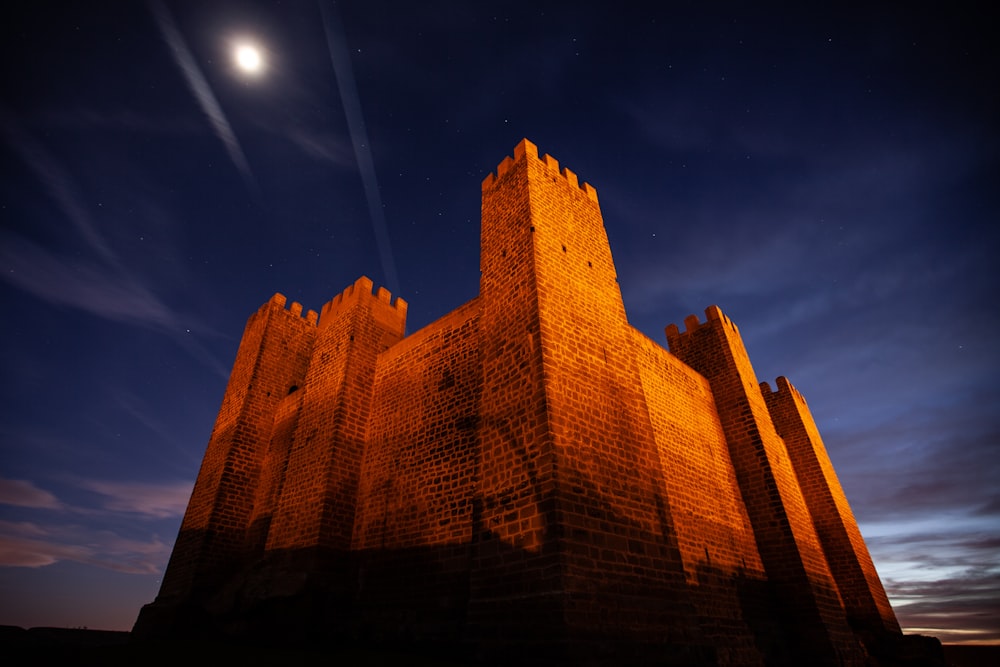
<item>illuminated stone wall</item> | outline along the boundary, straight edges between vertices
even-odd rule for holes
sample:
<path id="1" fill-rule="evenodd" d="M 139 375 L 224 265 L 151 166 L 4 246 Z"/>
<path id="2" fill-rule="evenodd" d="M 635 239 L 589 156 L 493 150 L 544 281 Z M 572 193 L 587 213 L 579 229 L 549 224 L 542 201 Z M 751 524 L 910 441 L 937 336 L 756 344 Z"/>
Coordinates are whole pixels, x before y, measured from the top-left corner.
<path id="1" fill-rule="evenodd" d="M 846 616 L 784 443 L 775 430 L 747 354 L 735 325 L 716 306 L 706 309 L 707 321 L 700 325 L 695 315 L 685 319 L 686 331 L 682 334 L 674 324 L 666 329 L 671 352 L 706 377 L 711 386 L 735 471 L 768 580 L 788 603 L 781 606 L 782 624 L 794 630 L 792 637 L 798 642 L 791 647 L 796 655 L 809 656 L 809 662 L 821 660 L 822 656 L 848 654 L 855 640 L 847 624 Z"/>
<path id="2" fill-rule="evenodd" d="M 777 390 L 772 392 L 767 382 L 761 384 L 762 393 L 779 434 L 784 440 L 797 477 L 801 483 L 805 499 L 815 523 L 816 530 L 849 619 L 854 627 L 873 634 L 886 631 L 899 633 L 899 626 L 814 421 L 803 397 L 783 376 L 776 379 Z"/>
<path id="3" fill-rule="evenodd" d="M 326 641 L 352 639 L 458 650 L 462 656 L 487 662 L 709 665 L 799 664 L 862 665 L 865 653 L 900 631 L 804 401 L 781 377 L 777 393 L 758 383 L 735 325 L 713 305 L 704 324 L 696 316 L 666 330 L 670 351 L 628 325 L 595 190 L 525 139 L 483 182 L 480 296 L 417 332 L 404 336 L 406 303 L 362 278 L 324 307 L 318 318 L 277 295 L 249 320 L 220 413 L 159 597 L 139 615 L 137 636 L 220 634 Z"/>
<path id="4" fill-rule="evenodd" d="M 271 480 L 263 479 L 260 471 L 274 425 L 274 415 L 278 405 L 292 387 L 301 385 L 310 361 L 312 345 L 316 332 L 317 314 L 311 310 L 302 318 L 302 305 L 293 302 L 290 310 L 285 310 L 285 297 L 276 295 L 249 318 L 223 400 L 159 595 L 169 598 L 185 598 L 205 588 L 211 590 L 217 586 L 219 577 L 232 570 L 234 563 L 241 565 L 248 556 L 246 545 L 247 531 L 254 515 L 253 501 L 262 482 L 267 485 Z"/>

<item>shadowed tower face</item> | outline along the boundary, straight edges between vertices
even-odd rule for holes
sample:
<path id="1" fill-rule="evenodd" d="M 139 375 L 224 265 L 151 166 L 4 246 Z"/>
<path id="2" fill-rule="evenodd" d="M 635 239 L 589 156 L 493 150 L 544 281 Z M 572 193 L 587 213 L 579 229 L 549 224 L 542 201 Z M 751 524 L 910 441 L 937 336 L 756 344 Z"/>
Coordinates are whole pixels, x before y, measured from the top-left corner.
<path id="1" fill-rule="evenodd" d="M 689 316 L 685 333 L 668 326 L 669 351 L 628 325 L 596 191 L 524 139 L 482 184 L 481 294 L 415 333 L 404 335 L 406 303 L 362 278 L 325 306 L 319 316 L 276 295 L 249 319 L 219 415 L 159 596 L 139 614 L 136 636 L 251 636 L 290 641 L 362 638 L 468 651 L 493 662 L 691 665 L 862 665 L 861 641 L 875 654 L 900 633 L 805 403 L 783 377 L 775 394 L 759 386 L 736 327 L 713 305 L 704 324 Z"/>

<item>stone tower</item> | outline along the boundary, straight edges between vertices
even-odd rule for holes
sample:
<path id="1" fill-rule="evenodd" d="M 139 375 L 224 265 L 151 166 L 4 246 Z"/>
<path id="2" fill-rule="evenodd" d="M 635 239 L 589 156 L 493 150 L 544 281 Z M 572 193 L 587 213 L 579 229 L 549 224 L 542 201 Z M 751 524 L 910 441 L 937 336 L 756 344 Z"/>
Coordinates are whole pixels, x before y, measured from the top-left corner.
<path id="1" fill-rule="evenodd" d="M 901 633 L 804 399 L 781 377 L 774 392 L 758 382 L 736 327 L 717 307 L 667 330 L 669 351 L 628 325 L 595 189 L 524 139 L 483 183 L 480 295 L 417 332 L 404 336 L 406 303 L 362 278 L 317 313 L 274 297 L 250 319 L 159 596 L 136 621 L 136 636 L 227 635 L 281 640 L 389 642 L 493 663 L 711 665 L 864 665 L 867 653 L 887 657 Z"/>

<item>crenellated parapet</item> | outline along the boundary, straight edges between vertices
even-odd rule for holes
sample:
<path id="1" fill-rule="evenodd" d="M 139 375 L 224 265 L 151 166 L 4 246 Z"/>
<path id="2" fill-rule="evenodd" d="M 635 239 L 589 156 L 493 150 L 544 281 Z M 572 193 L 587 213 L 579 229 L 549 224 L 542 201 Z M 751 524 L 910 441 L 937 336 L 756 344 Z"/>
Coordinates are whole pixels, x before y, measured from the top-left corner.
<path id="1" fill-rule="evenodd" d="M 275 293 L 264 306 L 272 306 L 284 310 L 288 299 L 282 293 Z M 292 302 L 287 311 L 291 316 L 298 318 L 302 318 L 303 305 L 298 302 Z M 314 310 L 309 309 L 306 313 L 305 318 L 305 322 L 313 326 L 318 326 L 318 313 Z"/>
<path id="2" fill-rule="evenodd" d="M 526 139 L 522 140 L 515 148 L 513 157 L 507 156 L 498 164 L 495 176 L 492 172 L 482 181 L 482 188 L 484 192 L 492 188 L 513 166 L 518 161 L 526 159 L 539 161 L 538 150 L 536 145 Z M 582 190 L 587 197 L 597 202 L 597 193 L 595 188 L 588 183 L 580 184 L 577 175 L 567 168 L 560 169 L 558 161 L 549 154 L 545 154 L 541 160 L 553 175 L 562 177 L 572 187 Z"/>
<path id="3" fill-rule="evenodd" d="M 684 320 L 685 331 L 681 332 L 677 324 L 671 323 L 665 329 L 666 336 L 672 350 L 673 349 L 690 334 L 698 330 L 699 328 L 709 324 L 714 321 L 718 322 L 731 329 L 733 333 L 739 335 L 739 329 L 731 319 L 723 313 L 717 305 L 711 305 L 705 309 L 706 320 L 703 324 L 696 314 L 688 315 Z"/>
<path id="4" fill-rule="evenodd" d="M 776 388 L 773 392 L 768 382 L 760 382 L 761 391 L 765 398 L 765 400 L 769 400 L 774 396 L 785 394 L 789 394 L 795 399 L 804 405 L 806 404 L 805 398 L 790 382 L 785 376 L 780 376 L 775 379 Z"/>
<path id="5" fill-rule="evenodd" d="M 321 329 L 326 328 L 340 314 L 347 312 L 356 306 L 361 305 L 371 308 L 376 317 L 382 321 L 397 324 L 401 335 L 404 330 L 408 304 L 403 298 L 397 297 L 393 301 L 392 294 L 384 287 L 380 287 L 373 293 L 374 282 L 366 276 L 362 276 L 322 307 L 319 320 Z"/>

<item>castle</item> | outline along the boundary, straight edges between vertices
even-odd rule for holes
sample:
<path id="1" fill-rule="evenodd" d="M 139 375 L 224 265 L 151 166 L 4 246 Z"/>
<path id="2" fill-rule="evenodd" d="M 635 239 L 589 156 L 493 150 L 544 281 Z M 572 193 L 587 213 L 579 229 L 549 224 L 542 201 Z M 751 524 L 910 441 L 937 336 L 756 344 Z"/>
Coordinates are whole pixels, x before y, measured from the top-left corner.
<path id="1" fill-rule="evenodd" d="M 250 317 L 159 595 L 141 611 L 134 633 L 139 637 L 248 636 L 291 641 L 351 640 L 454 649 L 470 659 L 502 664 L 863 665 L 902 634 L 804 399 L 786 379 L 759 384 L 736 326 L 715 306 L 665 330 L 669 351 L 628 324 L 595 189 L 525 139 L 483 182 L 480 295 L 417 332 L 405 335 L 406 303 L 363 277 L 315 313 L 277 294 Z"/>

